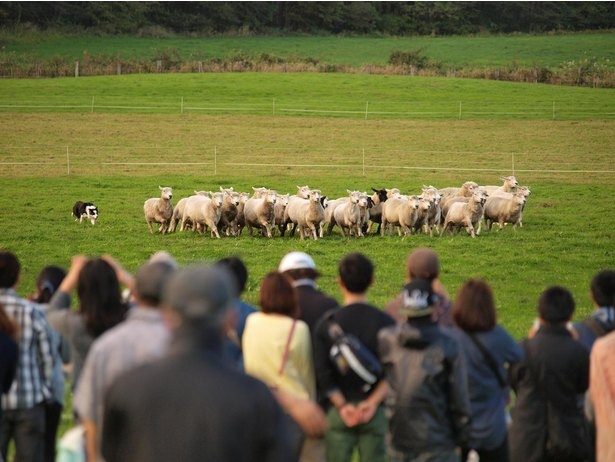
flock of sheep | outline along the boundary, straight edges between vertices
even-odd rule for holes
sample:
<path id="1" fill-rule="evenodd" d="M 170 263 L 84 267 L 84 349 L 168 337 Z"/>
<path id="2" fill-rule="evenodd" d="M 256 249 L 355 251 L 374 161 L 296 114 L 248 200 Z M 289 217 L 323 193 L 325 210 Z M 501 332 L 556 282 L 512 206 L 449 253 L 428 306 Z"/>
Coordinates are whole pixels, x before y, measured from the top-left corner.
<path id="1" fill-rule="evenodd" d="M 396 226 L 399 236 L 422 232 L 431 236 L 463 228 L 473 237 L 480 234 L 483 220 L 490 231 L 494 222 L 502 229 L 506 223 L 522 226 L 522 215 L 530 191 L 528 187 L 521 187 L 514 176 L 502 177 L 503 184 L 498 186 L 481 186 L 469 180 L 461 186 L 441 189 L 425 185 L 419 195 L 403 195 L 398 188 L 373 189 L 373 194 L 347 190 L 347 196 L 331 200 L 321 194 L 321 190 L 298 185 L 296 195 L 282 194 L 264 187 L 253 188 L 253 194 L 220 187 L 220 192 L 196 191 L 194 195 L 180 199 L 174 208 L 172 202 L 173 193 L 171 187 L 160 187 L 161 197 L 148 199 L 144 205 L 145 218 L 150 232 L 154 232 L 152 225 L 158 223 L 161 234 L 189 229 L 201 233 L 209 228 L 212 236 L 240 236 L 245 226 L 251 236 L 255 227 L 263 236 L 273 237 L 277 229 L 282 237 L 288 229 L 292 236 L 298 227 L 301 239 L 310 238 L 315 240 L 323 237 L 325 225 L 329 235 L 336 225 L 343 236 L 364 237 L 378 223 L 378 231 L 383 237 L 387 230 L 391 236 Z"/>

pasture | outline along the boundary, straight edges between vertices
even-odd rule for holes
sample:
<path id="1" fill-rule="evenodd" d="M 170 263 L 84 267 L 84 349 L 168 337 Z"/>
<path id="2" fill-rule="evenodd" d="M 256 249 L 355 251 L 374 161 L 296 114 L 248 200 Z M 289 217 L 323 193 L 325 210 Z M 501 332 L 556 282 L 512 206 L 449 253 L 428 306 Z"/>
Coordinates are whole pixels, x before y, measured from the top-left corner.
<path id="1" fill-rule="evenodd" d="M 16 34 L 5 31 L 1 32 L 0 39 L 3 43 L 5 52 L 35 59 L 46 59 L 58 56 L 72 60 L 82 59 L 84 55 L 101 56 L 117 56 L 130 59 L 141 58 L 159 59 L 164 55 L 176 56 L 185 60 L 227 59 L 232 56 L 257 56 L 261 54 L 286 59 L 312 59 L 324 64 L 337 64 L 353 66 L 374 65 L 385 65 L 392 51 L 419 49 L 430 59 L 456 68 L 476 68 L 514 66 L 528 67 L 538 65 L 553 68 L 565 62 L 591 56 L 607 61 L 611 67 L 615 61 L 615 35 L 609 31 L 600 32 L 530 35 L 505 35 L 422 37 L 332 37 L 327 36 L 279 37 L 262 36 L 172 37 L 149 37 L 65 35 L 28 30 L 26 34 Z"/>
<path id="2" fill-rule="evenodd" d="M 0 246 L 18 253 L 24 269 L 20 293 L 31 293 L 37 272 L 49 262 L 68 267 L 73 254 L 101 255 L 110 252 L 132 271 L 152 253 L 163 248 L 175 255 L 181 264 L 212 260 L 235 253 L 244 259 L 251 273 L 245 299 L 256 304 L 260 279 L 290 250 L 303 250 L 313 255 L 323 275 L 319 282 L 323 289 L 339 298 L 335 280 L 337 261 L 348 252 L 358 251 L 367 254 L 376 263 L 376 277 L 370 300 L 382 307 L 403 285 L 405 258 L 414 247 L 429 246 L 438 252 L 442 261 L 442 279 L 452 296 L 467 277 L 485 278 L 494 288 L 500 321 L 518 338 L 523 336 L 534 317 L 537 297 L 547 285 L 562 284 L 574 291 L 580 318 L 591 312 L 588 285 L 593 274 L 601 268 L 614 266 L 615 215 L 612 211 L 615 183 L 612 143 L 615 132 L 612 117 L 577 114 L 566 120 L 518 115 L 505 104 L 500 114 L 458 120 L 405 115 L 366 118 L 353 114 L 325 114 L 193 112 L 115 108 L 92 112 L 86 109 L 38 108 L 3 108 L 0 114 L 0 177 L 4 188 L 0 200 Z M 299 236 L 267 239 L 260 236 L 216 239 L 187 232 L 168 235 L 148 234 L 142 208 L 146 198 L 158 196 L 158 185 L 174 187 L 174 203 L 196 190 L 233 186 L 237 191 L 251 191 L 251 186 L 267 186 L 281 193 L 294 192 L 297 185 L 310 185 L 332 198 L 343 196 L 347 188 L 371 191 L 371 187 L 397 187 L 407 194 L 418 192 L 424 183 L 438 187 L 457 186 L 470 179 L 481 184 L 499 184 L 499 176 L 513 174 L 532 190 L 524 216 L 524 227 L 514 232 L 509 225 L 501 232 L 485 232 L 475 240 L 463 235 L 436 237 L 415 234 L 406 238 L 370 235 L 363 239 L 342 238 L 338 231 L 318 241 L 300 241 Z M 195 98 L 210 91 L 219 99 L 253 98 L 255 75 L 211 75 L 213 83 L 227 81 L 226 86 L 210 88 L 204 76 L 150 76 L 110 78 L 5 81 L 0 91 L 1 103 L 16 99 L 47 102 L 90 92 L 117 98 L 147 97 L 160 101 L 181 94 Z M 348 77 L 340 87 L 341 76 L 313 75 L 315 93 L 343 101 L 399 92 L 401 100 L 414 91 L 429 105 L 430 87 L 436 100 L 442 87 L 457 88 L 459 98 L 478 101 L 492 99 L 518 106 L 500 94 L 512 91 L 526 105 L 542 91 L 580 107 L 592 100 L 607 113 L 614 113 L 612 91 L 437 79 L 397 79 L 363 76 Z M 304 76 L 268 75 L 268 88 L 294 96 L 287 87 L 304 89 L 295 101 L 309 101 L 310 89 L 301 86 Z M 97 225 L 76 223 L 69 214 L 75 200 L 93 201 L 101 210 Z"/>

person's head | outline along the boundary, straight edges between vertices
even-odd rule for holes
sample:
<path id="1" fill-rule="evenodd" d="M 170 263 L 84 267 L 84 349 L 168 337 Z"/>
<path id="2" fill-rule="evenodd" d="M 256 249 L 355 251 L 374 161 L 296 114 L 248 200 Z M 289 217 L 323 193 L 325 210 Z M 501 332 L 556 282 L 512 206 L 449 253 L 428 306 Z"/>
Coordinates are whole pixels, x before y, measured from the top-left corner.
<path id="1" fill-rule="evenodd" d="M 615 271 L 611 270 L 602 270 L 594 276 L 591 282 L 591 293 L 593 300 L 598 307 L 610 307 L 615 306 Z"/>
<path id="2" fill-rule="evenodd" d="M 402 306 L 400 309 L 400 313 L 408 318 L 409 321 L 420 318 L 426 319 L 430 319 L 435 306 L 438 302 L 438 296 L 433 290 L 431 282 L 427 279 L 417 278 L 405 285 L 402 296 Z"/>
<path id="3" fill-rule="evenodd" d="M 285 275 L 279 272 L 270 272 L 264 278 L 261 284 L 260 291 L 260 305 L 262 313 L 273 314 L 280 314 L 288 316 L 295 319 L 299 317 L 299 306 L 296 292 L 289 278 Z"/>
<path id="4" fill-rule="evenodd" d="M 185 332 L 190 332 L 198 336 L 215 331 L 217 337 L 211 341 L 221 341 L 223 329 L 228 322 L 228 314 L 234 312 L 236 307 L 236 286 L 233 275 L 224 268 L 205 265 L 196 265 L 175 272 L 164 286 L 162 302 L 168 312 L 173 315 L 173 322 L 177 328 Z"/>
<path id="5" fill-rule="evenodd" d="M 496 313 L 494 299 L 492 291 L 489 285 L 485 282 L 480 280 L 470 279 L 463 284 L 458 291 L 452 309 L 452 313 L 455 324 L 463 330 L 471 332 L 492 330 L 496 325 Z"/>
<path id="6" fill-rule="evenodd" d="M 235 278 L 237 284 L 238 294 L 243 293 L 248 279 L 248 271 L 246 266 L 240 258 L 235 256 L 227 257 L 221 259 L 216 262 L 216 265 L 226 268 Z"/>
<path id="7" fill-rule="evenodd" d="M 158 307 L 161 301 L 164 284 L 176 269 L 172 264 L 162 260 L 153 262 L 149 261 L 139 267 L 135 275 L 134 287 L 135 293 L 135 297 L 140 304 L 150 307 Z"/>
<path id="8" fill-rule="evenodd" d="M 57 290 L 66 275 L 66 271 L 61 267 L 53 265 L 47 266 L 40 272 L 36 282 L 36 291 L 32 301 L 39 303 L 48 303 L 53 295 Z"/>
<path id="9" fill-rule="evenodd" d="M 343 287 L 349 292 L 355 294 L 361 294 L 366 292 L 373 281 L 374 270 L 374 266 L 370 259 L 360 253 L 352 253 L 345 256 L 340 262 L 338 266 L 339 280 Z"/>
<path id="10" fill-rule="evenodd" d="M 16 255 L 9 251 L 0 251 L 0 289 L 7 289 L 12 288 L 16 285 L 19 278 L 20 270 L 20 264 Z"/>
<path id="11" fill-rule="evenodd" d="M 306 253 L 297 251 L 293 251 L 285 255 L 280 262 L 278 269 L 278 271 L 285 274 L 293 280 L 308 279 L 316 279 L 320 274 L 317 269 L 314 261 L 311 256 Z"/>
<path id="12" fill-rule="evenodd" d="M 437 254 L 432 250 L 428 248 L 417 248 L 408 257 L 406 266 L 408 279 L 412 280 L 416 278 L 420 278 L 428 280 L 433 280 L 439 276 L 440 268 L 439 260 Z"/>
<path id="13" fill-rule="evenodd" d="M 82 268 L 78 276 L 77 289 L 80 305 L 80 311 L 84 318 L 86 328 L 95 338 L 124 319 L 128 307 L 123 303 L 120 286 L 116 273 L 112 266 L 104 260 L 99 258 L 89 260 Z"/>
<path id="14" fill-rule="evenodd" d="M 571 319 L 575 309 L 575 303 L 572 294 L 566 288 L 559 286 L 553 286 L 546 289 L 540 296 L 538 302 L 538 312 L 541 320 L 546 323 L 551 325 L 566 323 Z"/>

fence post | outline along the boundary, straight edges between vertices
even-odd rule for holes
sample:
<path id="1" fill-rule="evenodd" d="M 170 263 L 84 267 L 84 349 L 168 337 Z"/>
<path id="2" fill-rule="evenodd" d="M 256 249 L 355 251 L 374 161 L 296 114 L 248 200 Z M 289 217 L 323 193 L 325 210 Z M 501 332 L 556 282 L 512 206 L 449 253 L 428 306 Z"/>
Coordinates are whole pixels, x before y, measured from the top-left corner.
<path id="1" fill-rule="evenodd" d="M 181 100 L 180 113 L 183 114 L 184 112 L 184 99 L 182 95 Z"/>
<path id="2" fill-rule="evenodd" d="M 556 117 L 555 112 L 555 101 L 553 101 L 552 112 L 552 118 L 554 121 Z"/>
<path id="3" fill-rule="evenodd" d="M 162 71 L 162 60 L 157 60 L 156 63 L 156 71 L 157 73 L 161 73 Z"/>
<path id="4" fill-rule="evenodd" d="M 204 62 L 200 61 L 198 63 L 198 71 L 199 73 L 203 73 L 203 63 Z"/>
<path id="5" fill-rule="evenodd" d="M 460 100 L 459 105 L 459 112 L 458 119 L 461 120 L 462 118 L 462 103 Z"/>
<path id="6" fill-rule="evenodd" d="M 368 109 L 369 103 L 367 100 L 365 110 L 365 120 L 369 119 L 368 118 Z"/>
<path id="7" fill-rule="evenodd" d="M 69 148 L 70 147 L 66 146 L 66 150 L 67 164 L 67 175 L 70 175 L 70 161 L 69 152 Z"/>
<path id="8" fill-rule="evenodd" d="M 75 69 L 74 73 L 75 77 L 79 77 L 79 61 L 75 61 Z"/>
<path id="9" fill-rule="evenodd" d="M 275 116 L 275 98 L 273 98 L 272 103 L 272 115 Z"/>
<path id="10" fill-rule="evenodd" d="M 365 148 L 363 148 L 362 151 L 362 168 L 363 176 L 365 176 Z"/>
<path id="11" fill-rule="evenodd" d="M 217 175 L 217 146 L 214 146 L 214 175 Z"/>
<path id="12" fill-rule="evenodd" d="M 92 97 L 91 108 L 91 113 L 95 112 L 94 111 L 94 96 Z"/>

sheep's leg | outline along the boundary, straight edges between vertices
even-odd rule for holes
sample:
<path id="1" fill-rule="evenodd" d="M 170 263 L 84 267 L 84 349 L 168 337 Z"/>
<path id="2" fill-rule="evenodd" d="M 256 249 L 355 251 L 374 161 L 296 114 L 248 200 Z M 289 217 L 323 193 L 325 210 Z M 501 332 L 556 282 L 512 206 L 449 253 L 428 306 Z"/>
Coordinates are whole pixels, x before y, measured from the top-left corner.
<path id="1" fill-rule="evenodd" d="M 338 224 L 339 226 L 342 237 L 346 237 L 345 232 L 344 233 L 345 226 L 341 224 Z"/>
<path id="2" fill-rule="evenodd" d="M 290 236 L 293 237 L 297 228 L 298 224 L 293 222 L 293 226 L 291 232 L 290 231 Z"/>
<path id="3" fill-rule="evenodd" d="M 448 228 L 449 222 L 445 222 L 443 227 L 442 228 L 440 233 L 440 237 L 442 237 Z"/>
<path id="4" fill-rule="evenodd" d="M 357 236 L 360 237 L 364 237 L 364 233 L 363 235 L 361 223 L 357 223 L 356 227 L 357 231 Z"/>
<path id="5" fill-rule="evenodd" d="M 147 223 L 150 233 L 152 234 L 154 233 L 151 222 L 148 219 Z"/>
<path id="6" fill-rule="evenodd" d="M 309 223 L 308 225 L 311 237 L 314 239 L 312 240 L 317 240 L 318 238 L 316 227 L 313 223 Z"/>
<path id="7" fill-rule="evenodd" d="M 327 230 L 328 235 L 331 235 L 332 233 L 332 231 L 335 225 L 335 223 L 332 218 L 328 225 L 328 232 Z"/>
<path id="8" fill-rule="evenodd" d="M 323 229 L 324 227 L 324 222 L 321 221 L 319 224 L 319 237 L 322 238 L 324 237 Z"/>

